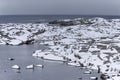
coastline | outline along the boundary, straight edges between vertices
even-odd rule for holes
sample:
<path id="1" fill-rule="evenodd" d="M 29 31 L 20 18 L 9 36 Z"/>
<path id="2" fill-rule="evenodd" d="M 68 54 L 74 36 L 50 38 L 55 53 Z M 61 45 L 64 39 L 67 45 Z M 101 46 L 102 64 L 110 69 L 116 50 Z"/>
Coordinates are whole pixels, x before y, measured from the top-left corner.
<path id="1" fill-rule="evenodd" d="M 58 25 L 56 26 L 51 26 L 44 24 L 40 23 L 16 24 L 17 23 L 2 24 L 0 25 L 1 30 L 0 32 L 3 32 L 0 34 L 1 40 L 1 44 L 14 45 L 24 44 L 28 41 L 35 42 L 35 41 L 40 39 L 41 42 L 39 44 L 50 46 L 48 50 L 36 50 L 33 56 L 41 57 L 44 59 L 57 60 L 66 61 L 68 65 L 81 66 L 91 69 L 95 69 L 98 70 L 98 66 L 100 68 L 100 72 L 106 76 L 102 77 L 106 79 L 109 77 L 109 79 L 107 80 L 118 80 L 120 79 L 119 74 L 119 60 L 120 54 L 119 56 L 120 42 L 119 36 L 120 34 L 120 19 L 112 19 L 108 20 L 103 18 L 92 18 L 88 20 L 81 18 L 77 18 L 79 19 L 68 20 L 64 20 L 61 24 L 61 21 L 60 21 L 53 23 Z M 75 23 L 71 25 L 71 21 Z M 64 21 L 64 25 L 63 23 Z"/>

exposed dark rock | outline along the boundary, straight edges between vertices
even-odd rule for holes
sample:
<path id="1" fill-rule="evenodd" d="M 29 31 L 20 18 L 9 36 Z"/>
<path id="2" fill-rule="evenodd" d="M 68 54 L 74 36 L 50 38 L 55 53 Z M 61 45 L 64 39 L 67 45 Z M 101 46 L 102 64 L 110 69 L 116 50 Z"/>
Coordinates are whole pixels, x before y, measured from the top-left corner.
<path id="1" fill-rule="evenodd" d="M 74 54 L 75 57 L 79 59 L 81 59 L 81 56 L 77 55 L 79 54 Z"/>
<path id="2" fill-rule="evenodd" d="M 49 24 L 56 24 L 62 26 L 71 26 L 76 24 L 72 21 L 58 21 L 56 20 L 54 21 L 49 22 Z"/>
<path id="3" fill-rule="evenodd" d="M 107 39 L 109 37 L 101 37 L 101 39 Z"/>
<path id="4" fill-rule="evenodd" d="M 102 49 L 107 49 L 107 46 L 105 45 L 97 45 L 97 48 Z"/>
<path id="5" fill-rule="evenodd" d="M 8 60 L 12 61 L 16 59 L 13 58 L 8 58 Z"/>
<path id="6" fill-rule="evenodd" d="M 110 77 L 104 74 L 101 74 L 100 76 L 101 80 L 105 80 L 109 78 Z"/>
<path id="7" fill-rule="evenodd" d="M 35 39 L 32 39 L 25 41 L 24 44 L 32 44 L 34 40 Z"/>

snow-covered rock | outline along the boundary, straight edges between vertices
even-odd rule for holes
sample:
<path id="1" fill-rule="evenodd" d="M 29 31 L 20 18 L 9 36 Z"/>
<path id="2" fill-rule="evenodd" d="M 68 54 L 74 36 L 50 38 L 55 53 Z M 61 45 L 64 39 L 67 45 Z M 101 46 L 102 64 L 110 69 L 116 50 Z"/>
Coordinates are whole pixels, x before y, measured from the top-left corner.
<path id="1" fill-rule="evenodd" d="M 12 69 L 20 69 L 20 66 L 16 65 L 14 65 L 13 64 Z"/>
<path id="2" fill-rule="evenodd" d="M 98 78 L 96 77 L 90 77 L 90 80 L 98 80 Z"/>
<path id="3" fill-rule="evenodd" d="M 38 67 L 43 68 L 44 66 L 40 64 L 35 65 L 34 64 L 26 66 L 26 69 L 35 69 L 33 68 Z"/>
<path id="4" fill-rule="evenodd" d="M 43 68 L 44 66 L 40 64 L 34 66 L 37 67 Z"/>
<path id="5" fill-rule="evenodd" d="M 26 66 L 26 69 L 34 69 L 34 65 L 33 64 L 31 65 Z"/>
<path id="6" fill-rule="evenodd" d="M 78 63 L 73 62 L 69 62 L 68 65 L 80 67 L 81 65 Z"/>
<path id="7" fill-rule="evenodd" d="M 8 44 L 11 45 L 18 45 L 22 44 L 22 41 L 18 40 L 10 40 Z"/>
<path id="8" fill-rule="evenodd" d="M 95 17 L 97 18 L 87 19 L 89 20 L 78 18 L 80 19 L 75 19 L 73 20 L 80 24 L 75 25 L 62 27 L 60 26 L 48 26 L 46 30 L 43 34 L 39 35 L 39 39 L 41 39 L 41 40 L 40 44 L 44 45 L 48 44 L 47 45 L 49 48 L 50 49 L 45 51 L 43 50 L 36 50 L 33 56 L 42 57 L 40 58 L 51 60 L 55 60 L 66 61 L 68 65 L 79 66 L 87 67 L 87 68 L 99 70 L 97 71 L 100 72 L 108 76 L 112 79 L 115 80 L 118 78 L 119 78 L 120 66 L 119 68 L 120 61 L 119 63 L 120 56 L 119 52 L 120 52 L 120 29 L 120 19 L 114 20 L 116 19 L 107 19 L 101 18 Z"/>
<path id="9" fill-rule="evenodd" d="M 91 74 L 91 71 L 88 71 L 88 70 L 83 73 L 85 74 Z"/>
<path id="10" fill-rule="evenodd" d="M 34 56 L 39 57 L 43 59 L 50 60 L 61 61 L 65 61 L 63 57 L 61 56 L 57 56 L 59 55 L 54 54 L 54 52 L 50 52 L 44 51 L 46 52 L 41 52 L 41 50 L 39 51 L 40 50 L 36 51 L 33 55 Z"/>
<path id="11" fill-rule="evenodd" d="M 24 44 L 28 44 L 36 40 L 38 35 L 44 32 L 45 30 L 45 28 L 46 24 L 35 24 L 29 23 L 25 24 L 11 23 L 8 23 L 4 24 L 0 24 L 0 44 L 16 45 Z"/>

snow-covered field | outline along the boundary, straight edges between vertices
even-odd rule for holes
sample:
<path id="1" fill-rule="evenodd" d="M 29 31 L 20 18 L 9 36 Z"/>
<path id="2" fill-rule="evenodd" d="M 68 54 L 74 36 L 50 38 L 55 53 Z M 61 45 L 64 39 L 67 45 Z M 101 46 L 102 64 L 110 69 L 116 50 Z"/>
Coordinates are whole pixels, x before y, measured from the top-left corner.
<path id="1" fill-rule="evenodd" d="M 82 21 L 83 24 L 81 24 L 81 19 L 75 19 L 73 20 L 77 23 L 76 25 L 62 26 L 55 26 L 44 24 L 11 24 L 1 24 L 0 27 L 0 44 L 10 44 L 14 45 L 23 44 L 27 42 L 32 40 L 33 41 L 38 40 L 36 39 L 40 40 L 40 44 L 49 46 L 49 49 L 40 50 L 36 50 L 33 55 L 33 56 L 42 58 L 43 59 L 51 60 L 62 61 L 66 62 L 68 65 L 79 66 L 88 68 L 92 69 L 96 69 L 102 74 L 101 78 L 105 80 L 120 80 L 120 19 L 111 19 L 107 20 L 102 18 L 91 18 L 93 19 L 88 19 L 89 23 L 84 22 Z M 68 21 L 70 20 L 66 20 L 64 21 Z"/>

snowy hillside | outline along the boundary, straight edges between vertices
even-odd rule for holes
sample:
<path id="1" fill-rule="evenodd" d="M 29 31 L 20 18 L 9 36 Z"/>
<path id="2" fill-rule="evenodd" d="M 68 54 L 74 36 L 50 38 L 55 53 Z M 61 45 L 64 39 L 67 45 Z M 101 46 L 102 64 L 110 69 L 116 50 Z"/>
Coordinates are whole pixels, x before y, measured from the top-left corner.
<path id="1" fill-rule="evenodd" d="M 95 18 L 87 19 L 79 18 L 78 19 L 59 21 L 55 21 L 51 22 L 48 24 L 40 24 L 42 23 L 36 24 L 31 24 L 33 23 L 25 24 L 14 24 L 16 23 L 2 24 L 0 26 L 0 44 L 18 45 L 21 44 L 28 44 L 32 42 L 34 42 L 39 39 L 40 41 L 40 43 L 38 44 L 46 45 L 50 48 L 48 49 L 40 50 L 36 50 L 33 55 L 33 56 L 42 58 L 43 59 L 51 60 L 62 61 L 66 62 L 68 65 L 79 66 L 88 68 L 93 69 L 97 69 L 102 75 L 102 79 L 107 80 L 105 79 L 112 80 L 120 80 L 120 19 L 111 19 Z"/>
<path id="2" fill-rule="evenodd" d="M 90 24 L 80 24 L 69 26 L 64 27 L 62 26 L 49 26 L 45 33 L 41 34 L 39 37 L 40 41 L 41 40 L 40 44 L 48 45 L 50 47 L 49 50 L 36 50 L 36 52 L 32 55 L 35 56 L 43 58 L 41 59 L 53 60 L 62 61 L 66 61 L 68 65 L 72 65 L 76 66 L 87 67 L 87 68 L 100 70 L 101 73 L 105 76 L 101 75 L 102 79 L 105 79 L 109 78 L 109 80 L 120 80 L 120 76 L 119 78 L 120 72 L 120 49 L 120 20 L 118 19 L 114 19 L 108 20 L 101 18 L 92 18 L 94 19 L 89 19 Z M 73 21 L 80 21 L 77 19 Z M 80 22 L 76 22 L 78 23 Z"/>

